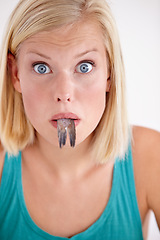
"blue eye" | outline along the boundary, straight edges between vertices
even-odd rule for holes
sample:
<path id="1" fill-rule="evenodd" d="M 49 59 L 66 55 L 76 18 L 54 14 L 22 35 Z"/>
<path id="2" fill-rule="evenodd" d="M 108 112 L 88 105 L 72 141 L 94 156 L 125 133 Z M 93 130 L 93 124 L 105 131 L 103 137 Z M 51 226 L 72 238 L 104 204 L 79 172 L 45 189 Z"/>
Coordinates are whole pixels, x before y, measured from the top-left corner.
<path id="1" fill-rule="evenodd" d="M 85 62 L 86 63 L 82 63 L 78 65 L 76 69 L 78 71 L 76 72 L 85 73 L 89 73 L 93 68 L 93 63 Z"/>
<path id="2" fill-rule="evenodd" d="M 35 63 L 33 67 L 35 72 L 39 74 L 46 74 L 51 72 L 50 68 L 45 64 L 41 63 L 37 63 L 36 65 Z"/>

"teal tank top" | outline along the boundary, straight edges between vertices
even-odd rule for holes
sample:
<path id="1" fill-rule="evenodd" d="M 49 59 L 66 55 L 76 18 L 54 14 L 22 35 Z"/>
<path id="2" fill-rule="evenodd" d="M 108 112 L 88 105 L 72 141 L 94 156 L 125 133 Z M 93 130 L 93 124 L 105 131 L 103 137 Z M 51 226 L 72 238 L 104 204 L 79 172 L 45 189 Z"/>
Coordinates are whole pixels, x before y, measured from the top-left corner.
<path id="1" fill-rule="evenodd" d="M 130 146 L 124 160 L 116 159 L 114 166 L 112 188 L 109 200 L 102 214 L 97 221 L 86 230 L 70 238 L 70 239 L 74 240 L 143 240 L 142 230 L 142 226 L 137 202 L 136 195 L 134 178 L 131 147 Z M 0 240 L 64 240 L 69 238 L 56 237 L 49 234 L 38 227 L 31 218 L 27 209 L 24 198 L 22 184 L 21 161 L 21 151 L 18 156 L 13 156 L 9 157 L 6 153 L 0 188 Z"/>

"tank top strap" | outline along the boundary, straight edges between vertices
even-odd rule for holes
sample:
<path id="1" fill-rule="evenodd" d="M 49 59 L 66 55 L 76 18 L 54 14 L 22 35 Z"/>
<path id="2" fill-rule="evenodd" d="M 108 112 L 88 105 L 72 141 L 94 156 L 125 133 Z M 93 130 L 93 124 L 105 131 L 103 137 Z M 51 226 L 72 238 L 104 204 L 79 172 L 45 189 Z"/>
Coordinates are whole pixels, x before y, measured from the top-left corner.
<path id="1" fill-rule="evenodd" d="M 21 175 L 21 152 L 19 152 L 18 155 L 14 156 L 7 153 L 6 152 L 3 168 L 1 181 L 0 188 L 0 213 L 1 211 L 0 217 L 0 221 L 3 216 L 2 211 L 3 213 L 6 209 L 5 210 L 4 206 L 8 207 L 9 203 L 14 199 L 15 194 L 15 190 L 17 190 L 17 183 L 20 179 Z"/>
<path id="2" fill-rule="evenodd" d="M 131 142 L 128 147 L 128 150 L 125 155 L 124 159 L 117 159 L 116 162 L 115 167 L 117 168 L 118 186 L 118 192 L 116 201 L 116 205 L 119 206 L 118 209 L 117 214 L 122 217 L 121 218 L 122 221 L 127 219 L 131 227 L 133 224 L 133 229 L 137 229 L 137 239 L 139 239 L 138 236 L 138 232 L 139 234 L 143 240 L 142 228 L 142 224 L 139 210 L 136 192 L 135 182 L 134 171 L 133 162 L 132 151 L 132 147 Z"/>

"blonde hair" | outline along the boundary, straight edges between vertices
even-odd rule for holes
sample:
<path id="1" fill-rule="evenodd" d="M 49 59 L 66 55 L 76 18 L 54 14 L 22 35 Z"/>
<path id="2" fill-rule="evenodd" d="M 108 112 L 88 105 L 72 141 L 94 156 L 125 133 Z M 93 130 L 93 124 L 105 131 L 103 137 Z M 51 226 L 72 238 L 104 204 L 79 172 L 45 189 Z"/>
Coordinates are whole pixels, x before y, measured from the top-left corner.
<path id="1" fill-rule="evenodd" d="M 16 57 L 20 44 L 25 40 L 36 33 L 60 27 L 66 24 L 73 24 L 85 18 L 97 20 L 103 32 L 104 40 L 107 56 L 109 61 L 109 65 L 111 84 L 110 92 L 106 96 L 106 108 L 101 120 L 97 127 L 94 131 L 91 146 L 94 156 L 98 163 L 104 163 L 109 159 L 113 159 L 118 156 L 123 157 L 127 149 L 129 137 L 129 127 L 127 117 L 125 94 L 125 79 L 123 62 L 119 40 L 116 25 L 108 5 L 105 0 L 25 0 L 21 0 L 11 15 L 10 19 L 4 40 L 0 63 L 0 138 L 5 150 L 12 154 L 17 154 L 18 151 L 23 149 L 29 144 L 34 143 L 35 133 L 34 129 L 28 120 L 25 113 L 21 94 L 16 91 L 12 85 L 9 71 L 7 67 L 7 60 L 8 52 L 11 52 Z"/>

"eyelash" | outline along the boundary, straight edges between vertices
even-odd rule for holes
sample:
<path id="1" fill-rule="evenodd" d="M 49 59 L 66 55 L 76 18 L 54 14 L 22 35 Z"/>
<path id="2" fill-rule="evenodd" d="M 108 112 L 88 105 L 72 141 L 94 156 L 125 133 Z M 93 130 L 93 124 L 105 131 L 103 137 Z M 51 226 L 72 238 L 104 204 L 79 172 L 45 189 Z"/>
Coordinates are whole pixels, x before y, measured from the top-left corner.
<path id="1" fill-rule="evenodd" d="M 94 63 L 92 60 L 84 60 L 80 62 L 79 62 L 76 67 L 76 68 L 80 65 L 84 63 L 85 64 L 86 63 L 90 64 L 94 67 L 96 67 L 95 61 Z M 43 62 L 39 61 L 41 62 L 34 62 L 32 65 L 33 70 L 35 71 L 34 68 L 37 64 L 38 65 L 42 64 L 43 66 L 43 64 L 47 66 L 50 70 L 52 72 L 50 67 L 47 63 Z M 90 73 L 92 71 L 91 69 Z"/>
<path id="2" fill-rule="evenodd" d="M 83 60 L 85 61 L 81 61 L 81 62 L 77 64 L 76 69 L 76 71 L 75 72 L 83 74 L 90 74 L 88 73 L 92 72 L 93 68 L 97 65 L 94 64 L 96 63 L 90 60 Z M 83 64 L 86 64 L 84 63 L 89 64 L 93 67 L 92 68 L 89 72 L 83 72 L 85 73 L 78 71 L 77 70 L 78 67 L 81 68 L 79 67 Z M 79 68 L 79 70 L 80 70 L 80 69 Z M 88 68 L 88 70 L 89 70 L 89 69 Z"/>
<path id="3" fill-rule="evenodd" d="M 32 64 L 32 68 L 35 72 L 34 67 L 37 65 L 41 65 L 39 64 L 46 65 L 50 70 L 51 73 L 51 68 L 50 67 L 47 63 L 43 62 L 39 61 L 41 62 L 36 62 Z"/>
<path id="4" fill-rule="evenodd" d="M 88 63 L 92 65 L 92 66 L 96 66 L 95 65 L 94 61 L 90 60 L 85 60 L 80 62 L 79 61 L 78 65 L 84 63 Z"/>
<path id="5" fill-rule="evenodd" d="M 90 64 L 94 67 L 96 67 L 96 66 L 95 62 L 94 62 L 90 60 L 84 60 L 86 61 L 81 61 L 78 65 L 85 63 L 89 63 Z"/>

